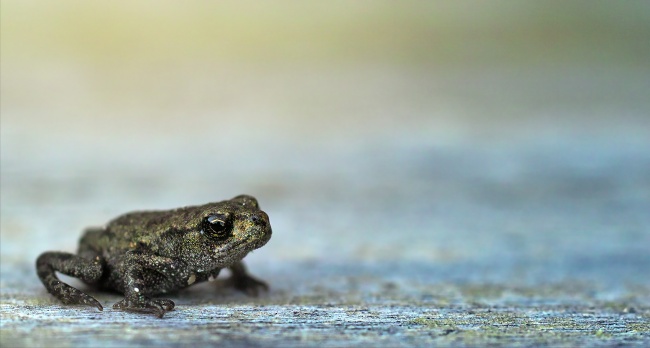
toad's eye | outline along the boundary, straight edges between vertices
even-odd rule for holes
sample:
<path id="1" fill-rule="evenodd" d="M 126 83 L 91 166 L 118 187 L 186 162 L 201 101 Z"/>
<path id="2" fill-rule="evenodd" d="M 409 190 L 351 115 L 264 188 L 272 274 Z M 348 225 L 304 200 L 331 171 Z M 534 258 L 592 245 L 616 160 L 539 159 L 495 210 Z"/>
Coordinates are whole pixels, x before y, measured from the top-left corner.
<path id="1" fill-rule="evenodd" d="M 204 226 L 204 231 L 213 237 L 219 239 L 223 239 L 228 237 L 230 232 L 232 229 L 232 224 L 230 218 L 228 214 L 218 214 L 210 215 L 205 219 Z"/>

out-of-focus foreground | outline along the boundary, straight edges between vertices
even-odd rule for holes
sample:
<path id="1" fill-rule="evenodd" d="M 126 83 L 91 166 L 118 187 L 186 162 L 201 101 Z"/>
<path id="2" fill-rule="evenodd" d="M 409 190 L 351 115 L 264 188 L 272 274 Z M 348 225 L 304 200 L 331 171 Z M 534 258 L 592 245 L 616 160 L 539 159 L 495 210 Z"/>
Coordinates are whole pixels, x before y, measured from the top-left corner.
<path id="1" fill-rule="evenodd" d="M 115 1 L 108 3 L 76 1 L 3 1 L 1 7 L 0 223 L 1 231 L 0 342 L 4 347 L 58 343 L 65 346 L 209 343 L 225 345 L 298 346 L 467 344 L 585 344 L 650 343 L 650 255 L 650 44 L 650 5 L 646 2 L 289 2 Z M 254 194 L 270 216 L 275 233 L 268 245 L 246 258 L 253 273 L 270 282 L 272 293 L 257 300 L 203 286 L 177 294 L 178 309 L 161 321 L 141 315 L 63 306 L 46 293 L 32 269 L 35 258 L 45 250 L 74 250 L 82 229 L 134 209 L 161 209 L 225 199 L 241 193 Z M 108 309 L 120 296 L 93 292 Z"/>

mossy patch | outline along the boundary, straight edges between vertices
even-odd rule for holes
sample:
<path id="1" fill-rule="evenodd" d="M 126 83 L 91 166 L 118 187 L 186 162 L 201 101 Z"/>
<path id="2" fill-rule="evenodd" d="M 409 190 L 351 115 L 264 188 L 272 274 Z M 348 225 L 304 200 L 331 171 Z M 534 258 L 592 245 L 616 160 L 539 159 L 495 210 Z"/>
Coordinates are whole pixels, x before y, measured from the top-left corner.
<path id="1" fill-rule="evenodd" d="M 645 322 L 629 323 L 625 326 L 627 330 L 634 331 L 634 332 L 650 334 L 650 322 L 646 321 Z"/>

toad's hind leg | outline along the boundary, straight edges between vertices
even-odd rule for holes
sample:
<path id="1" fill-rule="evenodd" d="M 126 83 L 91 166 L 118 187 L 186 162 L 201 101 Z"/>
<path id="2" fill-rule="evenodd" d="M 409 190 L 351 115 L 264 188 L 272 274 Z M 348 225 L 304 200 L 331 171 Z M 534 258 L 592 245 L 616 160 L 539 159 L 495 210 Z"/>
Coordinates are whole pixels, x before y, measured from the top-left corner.
<path id="1" fill-rule="evenodd" d="M 36 262 L 36 267 L 38 276 L 50 294 L 54 295 L 65 304 L 77 304 L 95 306 L 101 311 L 103 308 L 99 301 L 79 290 L 59 280 L 55 273 L 56 271 L 74 277 L 78 278 L 88 283 L 93 283 L 99 281 L 102 276 L 103 270 L 100 262 L 86 259 L 73 254 L 62 252 L 47 252 L 40 255 Z"/>

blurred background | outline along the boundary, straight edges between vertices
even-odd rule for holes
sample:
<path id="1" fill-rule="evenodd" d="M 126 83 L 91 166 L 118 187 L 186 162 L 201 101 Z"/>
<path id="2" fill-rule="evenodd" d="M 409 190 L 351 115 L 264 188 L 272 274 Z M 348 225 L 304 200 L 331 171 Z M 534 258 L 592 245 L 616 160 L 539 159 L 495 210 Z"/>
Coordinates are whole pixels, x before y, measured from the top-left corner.
<path id="1" fill-rule="evenodd" d="M 589 1 L 304 2 L 114 1 L 110 2 L 5 0 L 1 8 L 1 249 L 4 290 L 23 281 L 40 290 L 31 263 L 45 249 L 73 251 L 84 226 L 100 225 L 119 214 L 136 209 L 162 209 L 226 199 L 244 192 L 256 196 L 270 216 L 275 233 L 269 244 L 249 257 L 258 266 L 310 262 L 347 264 L 409 262 L 425 267 L 400 269 L 418 272 L 417 279 L 497 281 L 510 280 L 537 282 L 579 278 L 609 284 L 648 282 L 637 275 L 650 266 L 647 250 L 650 241 L 650 3 L 646 1 L 609 2 Z"/>

